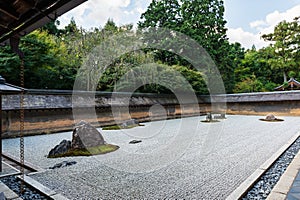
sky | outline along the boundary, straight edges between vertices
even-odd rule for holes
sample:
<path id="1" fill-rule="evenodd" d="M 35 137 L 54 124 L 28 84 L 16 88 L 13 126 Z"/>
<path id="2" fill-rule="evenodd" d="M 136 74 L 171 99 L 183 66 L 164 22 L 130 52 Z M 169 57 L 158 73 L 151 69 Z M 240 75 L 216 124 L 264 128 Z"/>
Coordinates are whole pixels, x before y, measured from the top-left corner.
<path id="1" fill-rule="evenodd" d="M 290 21 L 297 16 L 300 16 L 300 0 L 224 0 L 225 12 L 224 18 L 227 22 L 226 27 L 228 29 L 227 34 L 230 42 L 240 42 L 245 49 L 251 48 L 254 44 L 257 49 L 269 45 L 261 39 L 261 35 L 272 32 L 276 24 L 283 20 Z M 60 29 L 67 25 L 73 16 L 77 25 L 89 30 L 93 27 L 103 27 L 106 22 L 110 17 L 118 25 L 123 25 L 132 23 L 134 25 L 139 21 L 141 13 L 145 12 L 151 1 L 152 0 L 88 0 L 88 1 L 75 8 L 62 16 L 58 19 L 60 22 Z"/>

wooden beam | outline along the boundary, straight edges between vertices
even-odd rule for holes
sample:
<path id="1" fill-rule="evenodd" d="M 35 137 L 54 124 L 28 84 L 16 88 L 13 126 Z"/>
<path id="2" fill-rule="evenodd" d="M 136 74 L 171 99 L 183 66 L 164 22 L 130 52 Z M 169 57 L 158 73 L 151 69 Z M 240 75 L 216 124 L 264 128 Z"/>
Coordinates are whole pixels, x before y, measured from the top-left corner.
<path id="1" fill-rule="evenodd" d="M 1 12 L 10 17 L 16 20 L 20 19 L 19 18 L 19 15 L 11 6 L 3 4 L 2 2 L 0 5 L 0 12 Z"/>
<path id="2" fill-rule="evenodd" d="M 0 44 L 2 43 L 7 44 L 10 37 L 17 34 L 28 33 L 36 29 L 41 27 L 52 20 L 55 17 L 57 17 L 61 15 L 88 0 L 50 0 L 44 0 L 44 2 L 48 2 L 48 4 L 45 4 L 44 7 L 39 7 L 42 5 L 40 4 L 37 5 L 38 8 L 44 12 L 42 13 L 33 8 L 31 8 L 30 12 L 31 13 L 27 12 L 21 15 L 19 19 L 14 22 L 16 23 L 11 23 L 9 24 L 12 31 L 9 31 L 1 33 L 0 38 Z"/>

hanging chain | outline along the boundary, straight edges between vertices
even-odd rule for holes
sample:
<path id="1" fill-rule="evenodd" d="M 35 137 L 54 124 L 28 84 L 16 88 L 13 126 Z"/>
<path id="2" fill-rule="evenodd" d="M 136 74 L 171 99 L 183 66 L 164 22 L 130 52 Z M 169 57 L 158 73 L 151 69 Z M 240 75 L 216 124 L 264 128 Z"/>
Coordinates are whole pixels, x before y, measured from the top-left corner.
<path id="1" fill-rule="evenodd" d="M 21 167 L 20 165 L 21 178 L 21 182 L 20 187 L 21 195 L 24 191 L 24 170 L 24 87 L 24 59 L 22 58 L 21 57 L 20 75 L 20 84 L 21 88 L 20 101 L 20 161 Z"/>

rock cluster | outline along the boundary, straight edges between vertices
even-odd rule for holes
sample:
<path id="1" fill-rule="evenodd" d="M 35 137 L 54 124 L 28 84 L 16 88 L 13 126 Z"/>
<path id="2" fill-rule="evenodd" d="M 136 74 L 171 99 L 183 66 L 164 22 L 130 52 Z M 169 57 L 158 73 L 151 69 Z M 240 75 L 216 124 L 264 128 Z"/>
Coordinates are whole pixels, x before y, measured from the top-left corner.
<path id="1" fill-rule="evenodd" d="M 206 117 L 207 122 L 208 121 L 212 121 L 213 119 L 213 117 L 211 113 L 208 113 Z"/>
<path id="2" fill-rule="evenodd" d="M 219 116 L 215 115 L 215 116 L 211 113 L 207 113 L 206 118 L 207 119 L 200 121 L 202 122 L 209 123 L 220 122 L 220 121 L 216 119 L 225 119 L 225 113 L 223 116 L 223 114 Z"/>
<path id="3" fill-rule="evenodd" d="M 128 120 L 124 122 L 120 125 L 121 128 L 125 128 L 136 125 L 139 125 L 139 122 L 135 119 L 132 119 Z"/>
<path id="4" fill-rule="evenodd" d="M 214 114 L 214 119 L 226 119 L 226 117 L 224 113 L 219 114 L 215 115 Z"/>
<path id="5" fill-rule="evenodd" d="M 63 140 L 60 144 L 56 145 L 53 149 L 51 149 L 48 155 L 48 157 L 54 157 L 58 155 L 62 155 L 66 153 L 70 150 L 79 149 L 86 149 L 90 147 L 94 147 L 106 144 L 103 137 L 99 131 L 88 123 L 84 121 L 82 121 L 77 124 L 76 125 L 73 131 L 72 137 L 72 141 L 67 140 Z"/>

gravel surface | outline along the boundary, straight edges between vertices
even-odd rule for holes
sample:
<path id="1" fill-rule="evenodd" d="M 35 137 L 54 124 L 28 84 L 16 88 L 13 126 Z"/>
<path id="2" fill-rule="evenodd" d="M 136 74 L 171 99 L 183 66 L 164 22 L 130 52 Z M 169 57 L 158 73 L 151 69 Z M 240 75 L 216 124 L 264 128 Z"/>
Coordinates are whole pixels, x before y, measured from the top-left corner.
<path id="1" fill-rule="evenodd" d="M 113 131 L 102 131 L 104 137 L 107 142 L 118 145 L 120 149 L 112 153 L 88 157 L 78 157 L 51 159 L 45 157 L 51 149 L 63 139 L 71 139 L 71 132 L 31 137 L 25 137 L 25 157 L 27 161 L 46 169 L 46 171 L 30 176 L 46 186 L 72 199 L 168 199 L 172 198 L 199 199 L 224 199 L 262 164 L 300 130 L 299 117 L 282 117 L 286 121 L 274 123 L 259 121 L 260 116 L 227 116 L 227 119 L 217 123 L 200 123 L 206 117 L 197 117 L 147 123 L 143 126 L 137 127 L 133 129 Z M 18 157 L 19 139 L 8 139 L 3 141 L 3 150 Z M 67 167 L 51 170 L 47 168 L 66 160 L 66 161 L 77 161 L 77 164 Z M 137 144 L 128 144 L 132 139 L 143 140 Z"/>

